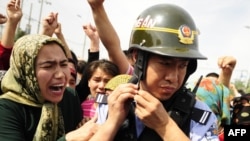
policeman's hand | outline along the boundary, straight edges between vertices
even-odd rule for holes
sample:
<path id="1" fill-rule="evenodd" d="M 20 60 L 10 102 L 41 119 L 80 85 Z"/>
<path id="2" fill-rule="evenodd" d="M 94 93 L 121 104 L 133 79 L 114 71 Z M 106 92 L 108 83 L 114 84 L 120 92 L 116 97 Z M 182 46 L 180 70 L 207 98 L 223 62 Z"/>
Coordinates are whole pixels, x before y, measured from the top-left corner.
<path id="1" fill-rule="evenodd" d="M 117 87 L 108 97 L 108 103 L 109 109 L 108 118 L 107 120 L 111 121 L 115 124 L 117 125 L 121 125 L 124 121 L 129 111 L 130 106 L 133 98 L 138 92 L 138 86 L 134 84 L 128 83 L 126 84 L 122 84 Z"/>
<path id="2" fill-rule="evenodd" d="M 9 21 L 15 24 L 17 24 L 19 22 L 23 15 L 20 5 L 20 0 L 11 0 L 7 5 L 7 10 L 6 8 L 8 19 Z"/>
<path id="3" fill-rule="evenodd" d="M 134 96 L 134 101 L 135 99 L 136 103 L 135 113 L 138 117 L 144 124 L 150 128 L 154 129 L 154 130 L 163 128 L 167 125 L 169 120 L 169 116 L 162 104 L 159 100 L 146 91 L 142 90 L 139 90 L 138 94 Z"/>
<path id="4" fill-rule="evenodd" d="M 8 18 L 4 15 L 0 13 L 0 24 L 2 24 L 6 23 L 7 19 Z"/>

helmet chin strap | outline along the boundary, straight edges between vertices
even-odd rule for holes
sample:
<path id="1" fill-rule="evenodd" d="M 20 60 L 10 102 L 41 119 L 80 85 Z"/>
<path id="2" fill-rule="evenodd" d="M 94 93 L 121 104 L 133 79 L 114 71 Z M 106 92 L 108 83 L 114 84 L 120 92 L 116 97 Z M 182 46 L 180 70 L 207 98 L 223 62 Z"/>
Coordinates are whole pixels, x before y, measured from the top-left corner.
<path id="1" fill-rule="evenodd" d="M 188 65 L 186 74 L 185 78 L 183 82 L 183 87 L 185 85 L 190 75 L 194 73 L 197 68 L 197 60 L 195 59 L 191 59 Z"/>
<path id="2" fill-rule="evenodd" d="M 149 57 L 149 53 L 141 50 L 138 50 L 138 51 L 136 62 L 134 66 L 134 73 L 131 79 L 130 79 L 128 83 L 138 84 L 139 87 L 139 85 L 141 80 L 145 79 L 146 75 L 147 64 L 148 62 Z"/>
<path id="3" fill-rule="evenodd" d="M 137 59 L 135 65 L 134 75 L 138 78 L 138 81 L 142 80 L 146 77 L 146 73 L 149 56 L 149 53 L 141 50 L 138 50 Z"/>

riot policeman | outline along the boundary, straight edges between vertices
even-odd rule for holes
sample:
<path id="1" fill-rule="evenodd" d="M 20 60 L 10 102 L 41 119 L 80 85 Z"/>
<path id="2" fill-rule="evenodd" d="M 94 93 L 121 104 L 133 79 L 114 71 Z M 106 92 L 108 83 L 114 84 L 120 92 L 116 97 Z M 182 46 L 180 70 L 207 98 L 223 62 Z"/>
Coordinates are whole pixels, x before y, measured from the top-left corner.
<path id="1" fill-rule="evenodd" d="M 190 75 L 196 71 L 197 65 L 197 59 L 207 59 L 200 52 L 198 48 L 198 31 L 192 18 L 186 10 L 178 6 L 170 4 L 157 4 L 146 9 L 138 16 L 131 33 L 130 44 L 129 49 L 136 61 L 134 67 L 134 73 L 130 83 L 122 84 L 113 89 L 108 98 L 108 103 L 101 101 L 98 108 L 99 113 L 98 120 L 104 123 L 92 138 L 94 140 L 102 139 L 103 140 L 135 140 L 143 141 L 180 140 L 218 140 L 216 120 L 216 117 L 205 103 L 195 100 L 195 95 L 189 90 L 185 88 L 185 84 Z M 92 7 L 95 17 L 98 18 L 98 12 L 105 12 L 102 6 Z M 99 138 L 104 132 L 106 136 Z"/>

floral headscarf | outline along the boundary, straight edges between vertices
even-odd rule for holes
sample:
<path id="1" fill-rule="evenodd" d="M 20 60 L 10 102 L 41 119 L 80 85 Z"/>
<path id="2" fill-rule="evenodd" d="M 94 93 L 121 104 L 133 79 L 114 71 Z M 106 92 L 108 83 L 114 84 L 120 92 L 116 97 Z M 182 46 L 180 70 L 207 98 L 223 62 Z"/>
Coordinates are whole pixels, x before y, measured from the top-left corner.
<path id="1" fill-rule="evenodd" d="M 196 93 L 197 98 L 200 100 L 205 102 L 211 109 L 215 114 L 218 120 L 218 125 L 229 125 L 230 123 L 231 118 L 230 113 L 230 104 L 229 106 L 230 100 L 230 93 L 229 89 L 217 80 L 212 80 L 208 78 L 203 78 L 200 83 L 200 84 Z M 195 86 L 196 82 L 192 83 L 192 82 L 188 84 L 188 88 L 189 87 L 193 89 Z"/>
<path id="2" fill-rule="evenodd" d="M 58 39 L 54 38 L 44 35 L 27 35 L 22 37 L 15 43 L 10 59 L 10 67 L 3 78 L 1 86 L 2 90 L 4 94 L 0 98 L 5 98 L 13 101 L 19 103 L 30 106 L 37 107 L 41 107 L 42 109 L 41 116 L 34 136 L 33 141 L 53 141 L 60 137 L 64 134 L 64 126 L 63 119 L 60 108 L 55 103 L 45 102 L 42 96 L 40 90 L 36 76 L 35 69 L 35 62 L 38 54 L 41 48 L 45 45 L 49 43 L 54 42 L 58 44 L 63 50 L 65 54 L 65 51 L 63 45 Z"/>

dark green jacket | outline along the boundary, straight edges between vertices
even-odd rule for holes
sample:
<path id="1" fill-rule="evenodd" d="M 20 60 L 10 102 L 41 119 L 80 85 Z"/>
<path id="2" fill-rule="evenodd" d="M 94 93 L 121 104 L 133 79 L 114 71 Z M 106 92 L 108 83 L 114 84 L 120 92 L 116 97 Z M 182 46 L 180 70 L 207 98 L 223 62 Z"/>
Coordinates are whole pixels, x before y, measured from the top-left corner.
<path id="1" fill-rule="evenodd" d="M 41 108 L 32 107 L 24 105 L 5 99 L 0 99 L 0 141 L 32 141 L 33 137 L 34 134 L 40 118 L 41 112 Z M 82 112 L 78 96 L 77 95 L 74 91 L 73 89 L 67 88 L 65 91 L 64 96 L 62 100 L 59 104 L 61 108 L 64 120 L 65 130 L 66 133 L 75 129 L 79 122 L 81 121 L 82 117 Z"/>

